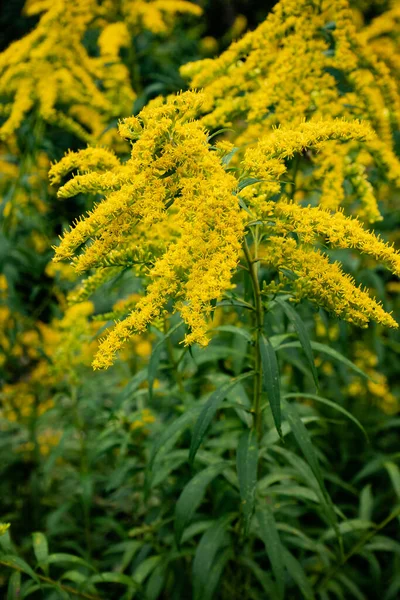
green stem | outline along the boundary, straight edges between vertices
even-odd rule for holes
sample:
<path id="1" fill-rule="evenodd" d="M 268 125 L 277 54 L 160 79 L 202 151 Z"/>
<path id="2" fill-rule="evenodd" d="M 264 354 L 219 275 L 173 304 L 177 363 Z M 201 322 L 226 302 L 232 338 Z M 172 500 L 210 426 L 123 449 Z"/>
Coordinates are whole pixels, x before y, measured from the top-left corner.
<path id="1" fill-rule="evenodd" d="M 258 279 L 258 270 L 257 265 L 258 261 L 257 254 L 258 249 L 257 234 L 254 245 L 255 251 L 254 259 L 251 255 L 247 240 L 244 241 L 244 252 L 247 262 L 253 290 L 255 309 L 254 313 L 255 317 L 255 330 L 254 334 L 255 352 L 255 362 L 254 388 L 253 399 L 254 423 L 258 439 L 260 440 L 262 436 L 262 413 L 261 406 L 262 384 L 262 372 L 260 348 L 260 338 L 263 330 L 264 314 L 261 296 L 261 292 Z"/>
<path id="2" fill-rule="evenodd" d="M 43 576 L 37 573 L 36 576 L 40 581 L 53 585 L 66 592 L 75 596 L 89 600 L 105 600 L 99 596 L 84 593 L 77 590 L 67 585 L 62 584 L 59 582 L 47 577 Z M 9 568 L 13 569 L 20 572 L 25 572 L 20 568 L 18 566 L 7 563 L 6 561 L 0 560 L 0 565 Z"/>

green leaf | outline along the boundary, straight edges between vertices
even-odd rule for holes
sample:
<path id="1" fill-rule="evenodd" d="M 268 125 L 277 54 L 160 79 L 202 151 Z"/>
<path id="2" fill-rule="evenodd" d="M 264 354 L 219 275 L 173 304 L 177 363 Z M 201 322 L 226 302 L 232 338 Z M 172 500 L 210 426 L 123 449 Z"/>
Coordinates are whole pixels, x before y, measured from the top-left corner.
<path id="1" fill-rule="evenodd" d="M 213 564 L 216 554 L 222 547 L 226 547 L 229 543 L 229 537 L 226 531 L 230 517 L 225 517 L 214 523 L 203 535 L 197 547 L 193 562 L 192 570 L 193 592 L 193 600 L 202 600 L 204 592 L 207 586 L 209 574 Z"/>
<path id="2" fill-rule="evenodd" d="M 284 565 L 282 547 L 279 534 L 277 530 L 273 513 L 268 505 L 265 505 L 256 513 L 259 526 L 258 530 L 258 534 L 264 543 L 276 582 L 279 594 L 278 598 L 284 599 Z"/>
<path id="3" fill-rule="evenodd" d="M 384 463 L 384 465 L 388 473 L 391 480 L 392 485 L 395 492 L 398 500 L 400 500 L 400 471 L 398 467 L 395 463 L 389 461 Z"/>
<path id="4" fill-rule="evenodd" d="M 239 440 L 237 451 L 237 470 L 244 522 L 244 535 L 247 535 L 254 509 L 255 497 L 255 493 L 257 482 L 258 452 L 258 447 L 256 434 L 253 429 L 244 431 Z"/>
<path id="5" fill-rule="evenodd" d="M 214 593 L 217 587 L 223 571 L 229 559 L 233 557 L 232 549 L 228 547 L 223 551 L 219 553 L 214 561 L 210 571 L 208 575 L 208 579 L 201 597 L 201 600 L 212 600 L 214 597 Z"/>
<path id="6" fill-rule="evenodd" d="M 266 598 L 271 599 L 279 598 L 278 593 L 276 587 L 274 583 L 267 573 L 253 560 L 246 557 L 240 557 L 239 562 L 247 567 L 252 571 L 254 575 L 261 585 L 264 591 L 267 595 Z"/>
<path id="7" fill-rule="evenodd" d="M 270 342 L 262 335 L 260 339 L 259 349 L 261 357 L 264 386 L 266 390 L 272 414 L 276 428 L 280 437 L 282 437 L 281 422 L 281 409 L 280 386 L 280 380 L 279 369 L 275 351 Z"/>
<path id="8" fill-rule="evenodd" d="M 150 357 L 148 368 L 148 376 L 149 396 L 150 400 L 152 399 L 154 382 L 157 374 L 161 354 L 163 346 L 165 342 L 176 330 L 182 326 L 183 322 L 182 321 L 176 325 L 177 326 L 172 327 L 154 347 L 152 353 Z"/>
<path id="9" fill-rule="evenodd" d="M 24 560 L 17 556 L 11 555 L 0 555 L 0 560 L 11 568 L 15 568 L 20 571 L 23 572 L 35 580 L 36 583 L 40 584 L 40 580 L 38 578 L 36 574 L 28 564 Z"/>
<path id="10" fill-rule="evenodd" d="M 133 587 L 137 589 L 141 586 L 132 578 L 132 577 L 121 573 L 113 572 L 106 572 L 97 574 L 90 577 L 90 583 L 116 583 L 127 586 L 129 588 Z"/>
<path id="11" fill-rule="evenodd" d="M 340 362 L 357 373 L 359 375 L 370 380 L 372 380 L 370 376 L 355 364 L 340 353 L 332 348 L 324 344 L 317 342 L 311 341 L 311 346 L 313 350 L 329 355 L 332 358 Z M 289 348 L 300 348 L 301 346 L 300 342 L 293 341 L 279 346 L 278 350 Z"/>
<path id="12" fill-rule="evenodd" d="M 224 325 L 222 326 L 218 326 L 213 329 L 213 331 L 218 331 L 230 333 L 244 337 L 248 342 L 252 342 L 252 337 L 250 333 L 245 329 L 244 328 L 230 325 Z"/>
<path id="13" fill-rule="evenodd" d="M 299 588 L 303 596 L 307 600 L 314 600 L 314 594 L 310 583 L 306 575 L 300 562 L 284 547 L 282 549 L 283 555 L 283 559 L 287 569 L 290 574 L 292 578 Z"/>
<path id="14" fill-rule="evenodd" d="M 278 296 L 275 300 L 283 310 L 294 327 L 298 335 L 300 343 L 302 347 L 310 367 L 317 390 L 319 389 L 318 374 L 315 366 L 313 352 L 309 336 L 305 326 L 301 318 L 291 305 L 283 301 Z"/>
<path id="15" fill-rule="evenodd" d="M 360 495 L 359 510 L 359 516 L 360 520 L 369 521 L 372 519 L 372 514 L 374 501 L 371 488 L 371 484 L 367 484 L 362 490 Z"/>
<path id="16" fill-rule="evenodd" d="M 314 394 L 302 393 L 292 393 L 290 394 L 286 394 L 283 398 L 300 398 L 302 397 L 311 399 L 326 405 L 330 407 L 343 414 L 357 426 L 361 431 L 365 437 L 367 441 L 369 440 L 368 435 L 366 431 L 360 422 L 349 412 L 340 405 L 332 401 L 322 397 Z"/>
<path id="17" fill-rule="evenodd" d="M 157 566 L 161 560 L 161 556 L 155 555 L 157 556 L 151 556 L 147 558 L 138 565 L 134 572 L 135 581 L 141 584 Z"/>
<path id="18" fill-rule="evenodd" d="M 202 442 L 205 434 L 215 414 L 224 400 L 229 391 L 232 390 L 237 383 L 252 375 L 252 372 L 248 372 L 224 384 L 212 393 L 204 405 L 194 427 L 189 454 L 189 459 L 190 463 L 193 463 L 196 453 Z"/>
<path id="19" fill-rule="evenodd" d="M 210 466 L 195 475 L 184 488 L 177 502 L 175 512 L 175 532 L 177 544 L 179 544 L 184 530 L 189 523 L 196 510 L 203 500 L 207 487 L 211 481 L 227 467 L 228 463 L 224 461 Z"/>
<path id="20" fill-rule="evenodd" d="M 244 179 L 239 182 L 237 189 L 239 191 L 243 190 L 246 187 L 250 185 L 253 185 L 262 181 L 262 179 L 257 178 L 253 178 L 249 177 Z"/>
<path id="21" fill-rule="evenodd" d="M 20 597 L 21 585 L 21 572 L 17 571 L 12 573 L 9 580 L 7 592 L 7 600 L 18 600 L 21 596 Z"/>
<path id="22" fill-rule="evenodd" d="M 92 565 L 85 560 L 80 557 L 66 553 L 54 553 L 49 555 L 47 560 L 48 564 L 59 563 L 64 563 L 62 562 L 69 563 L 78 564 L 87 568 L 93 571 L 97 570 Z"/>
<path id="23" fill-rule="evenodd" d="M 169 449 L 174 444 L 176 440 L 199 414 L 203 407 L 201 406 L 194 406 L 185 412 L 164 429 L 157 439 L 152 449 L 149 465 L 149 470 L 152 470 L 155 460 L 161 450 Z"/>
<path id="24" fill-rule="evenodd" d="M 47 573 L 48 569 L 47 567 L 48 551 L 48 543 L 46 538 L 44 534 L 40 532 L 36 532 L 32 534 L 33 540 L 33 548 L 35 555 L 37 561 L 40 567 Z"/>
<path id="25" fill-rule="evenodd" d="M 299 415 L 297 410 L 294 404 L 290 404 L 284 401 L 284 405 L 285 415 L 296 441 L 304 456 L 316 479 L 323 496 L 326 501 L 327 514 L 329 517 L 332 523 L 336 523 L 336 516 L 332 507 L 332 503 L 326 490 L 317 456 L 308 431 Z"/>

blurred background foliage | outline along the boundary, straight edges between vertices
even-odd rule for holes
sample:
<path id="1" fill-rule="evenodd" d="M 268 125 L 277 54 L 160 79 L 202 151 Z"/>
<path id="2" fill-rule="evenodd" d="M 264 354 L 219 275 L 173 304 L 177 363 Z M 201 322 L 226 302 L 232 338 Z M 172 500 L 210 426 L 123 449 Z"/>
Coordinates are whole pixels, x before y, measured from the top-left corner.
<path id="1" fill-rule="evenodd" d="M 400 562 L 399 377 L 399 335 L 374 325 L 362 332 L 304 304 L 298 309 L 308 335 L 313 341 L 320 381 L 319 396 L 329 400 L 324 404 L 316 399 L 311 374 L 301 349 L 289 342 L 297 340 L 295 323 L 278 307 L 268 314 L 267 332 L 278 344 L 283 393 L 296 396 L 300 425 L 306 423 L 314 444 L 312 452 L 300 436 L 284 429 L 285 444 L 280 443 L 269 414 L 261 451 L 267 474 L 259 481 L 257 496 L 270 508 L 251 524 L 249 535 L 244 536 L 237 513 L 241 498 L 235 470 L 235 455 L 242 424 L 249 420 L 250 401 L 245 385 L 237 385 L 214 421 L 192 467 L 186 462 L 191 428 L 198 413 L 198 404 L 248 363 L 249 341 L 234 329 L 249 318 L 244 310 L 221 307 L 215 311 L 214 326 L 222 328 L 206 351 L 181 352 L 182 330 L 162 321 L 144 336 L 133 338 L 115 366 L 107 372 L 94 374 L 90 366 L 97 339 L 107 322 L 87 317 L 120 308 L 120 295 L 134 297 L 140 290 L 139 283 L 124 273 L 89 301 L 70 307 L 66 299 L 77 280 L 70 266 L 52 264 L 52 246 L 66 226 L 91 206 L 83 196 L 60 201 L 46 179 L 49 166 L 68 150 L 84 147 L 87 142 L 59 123 L 50 123 L 32 109 L 15 132 L 0 141 L 1 224 L 0 229 L 0 517 L 12 527 L 0 537 L 0 596 L 53 600 L 60 598 L 146 599 L 267 598 L 289 598 L 321 598 L 396 599 L 400 593 Z M 211 0 L 203 2 L 204 16 L 180 15 L 163 37 L 142 29 L 133 40 L 137 60 L 126 58 L 135 95 L 128 113 L 136 113 L 154 96 L 180 90 L 186 85 L 178 73 L 181 64 L 207 56 L 215 56 L 246 30 L 260 24 L 275 3 L 261 0 Z M 371 287 L 387 309 L 399 315 L 399 283 L 378 268 L 351 257 L 340 257 L 357 280 Z M 11 0 L 2 4 L 0 16 L 0 47 L 1 51 L 36 27 L 39 16 L 23 14 L 23 1 Z M 400 218 L 398 194 L 383 210 L 385 219 L 375 228 L 397 245 Z M 389 7 L 384 1 L 355 1 L 355 20 L 368 22 Z M 179 495 L 195 474 L 200 473 L 196 494 L 189 490 L 185 517 L 176 513 Z M 312 465 L 317 456 L 332 505 L 320 490 Z M 345 554 L 338 560 L 338 535 L 330 511 L 346 516 L 339 527 Z M 115 133 L 117 117 L 108 115 L 106 136 Z M 96 43 L 93 30 L 84 41 L 88 50 Z M 342 412 L 333 409 L 330 400 L 342 407 Z"/>

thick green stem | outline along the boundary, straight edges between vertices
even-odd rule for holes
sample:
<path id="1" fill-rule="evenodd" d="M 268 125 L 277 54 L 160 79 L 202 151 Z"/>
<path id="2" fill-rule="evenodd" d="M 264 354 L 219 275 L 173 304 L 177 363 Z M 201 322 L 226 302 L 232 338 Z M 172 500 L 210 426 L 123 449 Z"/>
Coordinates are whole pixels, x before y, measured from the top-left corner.
<path id="1" fill-rule="evenodd" d="M 247 262 L 253 290 L 255 309 L 254 313 L 255 317 L 255 330 L 254 334 L 255 354 L 255 371 L 254 382 L 253 405 L 255 427 L 258 439 L 260 440 L 262 435 L 262 414 L 261 405 L 262 383 L 262 370 L 260 348 L 260 337 L 263 330 L 264 314 L 258 277 L 257 262 L 257 255 L 258 245 L 256 239 L 254 244 L 255 252 L 255 257 L 251 256 L 250 250 L 246 239 L 244 242 L 244 252 Z"/>

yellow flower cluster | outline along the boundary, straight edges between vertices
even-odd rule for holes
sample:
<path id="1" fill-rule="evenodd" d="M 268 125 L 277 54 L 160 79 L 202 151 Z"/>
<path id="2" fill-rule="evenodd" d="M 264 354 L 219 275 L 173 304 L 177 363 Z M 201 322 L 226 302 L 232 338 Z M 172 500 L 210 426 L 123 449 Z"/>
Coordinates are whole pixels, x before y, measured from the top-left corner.
<path id="1" fill-rule="evenodd" d="M 149 409 L 143 409 L 140 413 L 130 424 L 130 430 L 135 431 L 139 429 L 141 430 L 148 424 L 154 423 L 156 419 Z"/>
<path id="2" fill-rule="evenodd" d="M 361 154 L 350 144 L 345 151 L 332 145 L 326 154 L 312 158 L 323 169 L 318 171 L 323 179 L 323 192 L 321 201 L 326 208 L 336 210 L 344 198 L 343 185 L 346 180 L 353 184 L 355 197 L 363 210 L 357 210 L 358 215 L 372 222 L 379 219 L 379 212 L 371 188 L 369 177 L 372 166 L 379 174 L 379 179 L 374 175 L 375 184 L 389 180 L 398 187 L 400 180 L 400 164 L 393 152 L 394 142 L 393 135 L 399 129 L 400 115 L 400 97 L 396 82 L 398 79 L 379 53 L 375 55 L 367 38 L 356 31 L 353 14 L 346 0 L 319 0 L 312 2 L 305 0 L 280 0 L 263 24 L 230 46 L 220 57 L 187 64 L 182 67 L 182 73 L 194 88 L 203 90 L 205 101 L 199 116 L 204 125 L 210 128 L 235 127 L 242 131 L 236 141 L 236 146 L 253 144 L 277 125 L 295 126 L 304 119 L 314 121 L 330 118 L 361 119 L 368 122 L 379 135 L 379 140 L 364 145 Z M 388 18 L 391 26 L 390 33 L 395 32 L 398 9 L 394 9 Z M 393 58 L 400 56 L 398 51 L 392 54 Z"/>
<path id="3" fill-rule="evenodd" d="M 191 331 L 186 337 L 186 344 L 197 342 L 207 344 L 207 316 L 211 311 L 210 302 L 221 295 L 230 285 L 232 273 L 238 263 L 243 231 L 243 217 L 233 192 L 238 184 L 235 177 L 224 170 L 219 154 L 212 151 L 202 125 L 190 119 L 203 97 L 193 92 L 188 92 L 167 101 L 156 101 L 144 109 L 138 117 L 125 119 L 120 126 L 120 134 L 134 142 L 130 159 L 118 167 L 105 172 L 94 171 L 74 177 L 60 189 L 59 195 L 64 198 L 85 190 L 105 193 L 106 198 L 62 238 L 60 246 L 56 250 L 56 260 L 71 258 L 79 247 L 90 239 L 93 240 L 74 261 L 76 269 L 80 272 L 99 266 L 110 253 L 150 246 L 152 250 L 150 265 L 145 264 L 142 270 L 149 282 L 146 295 L 137 302 L 135 309 L 127 318 L 117 324 L 101 344 L 94 364 L 96 368 L 110 366 L 115 354 L 134 331 L 143 332 L 149 323 L 160 315 L 169 298 L 173 298 L 175 304 Z M 72 164 L 70 154 L 51 170 L 50 175 L 54 180 Z M 157 227 L 168 234 L 157 243 Z M 85 160 L 85 150 L 74 157 Z"/>
<path id="4" fill-rule="evenodd" d="M 199 6 L 185 0 L 124 0 L 102 3 L 98 0 L 41 0 L 27 3 L 26 14 L 42 14 L 36 27 L 22 39 L 15 42 L 0 54 L 0 93 L 6 100 L 0 110 L 0 116 L 4 121 L 0 128 L 0 138 L 6 139 L 18 129 L 28 113 L 34 109 L 42 120 L 72 133 L 82 140 L 91 141 L 100 137 L 112 117 L 130 114 L 135 97 L 135 93 L 131 86 L 129 70 L 120 57 L 120 49 L 133 47 L 132 37 L 145 29 L 158 33 L 165 33 L 170 30 L 178 14 L 187 13 L 198 16 L 202 13 Z M 99 57 L 89 55 L 83 43 L 85 35 L 91 28 L 100 32 L 98 39 Z"/>

